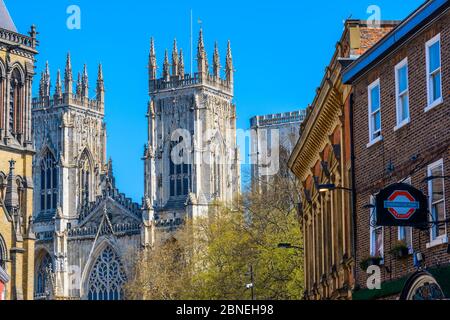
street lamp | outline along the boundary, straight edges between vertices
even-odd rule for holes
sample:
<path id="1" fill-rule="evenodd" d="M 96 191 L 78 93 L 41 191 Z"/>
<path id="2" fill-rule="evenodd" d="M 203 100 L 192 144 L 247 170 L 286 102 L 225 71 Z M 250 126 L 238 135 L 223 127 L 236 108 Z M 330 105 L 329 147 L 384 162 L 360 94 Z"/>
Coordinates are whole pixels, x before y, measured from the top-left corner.
<path id="1" fill-rule="evenodd" d="M 325 193 L 331 191 L 338 190 L 342 190 L 352 192 L 354 191 L 352 189 L 343 187 L 339 187 L 334 184 L 320 184 L 322 185 L 318 185 L 318 189 L 320 193 Z"/>

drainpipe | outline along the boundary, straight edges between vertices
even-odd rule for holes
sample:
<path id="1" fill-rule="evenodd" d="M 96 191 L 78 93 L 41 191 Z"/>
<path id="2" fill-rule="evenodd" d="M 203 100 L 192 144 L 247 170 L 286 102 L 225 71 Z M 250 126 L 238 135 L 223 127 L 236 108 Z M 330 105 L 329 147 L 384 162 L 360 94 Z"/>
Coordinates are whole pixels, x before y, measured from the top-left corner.
<path id="1" fill-rule="evenodd" d="M 352 233 L 352 237 L 353 257 L 355 262 L 353 274 L 354 278 L 354 286 L 358 285 L 357 284 L 357 218 L 357 201 L 355 171 L 355 157 L 354 134 L 354 94 L 351 92 L 350 99 L 349 115 L 350 121 L 350 135 L 351 157 L 351 171 L 352 187 L 351 185 L 352 193 L 352 224 L 353 228 Z"/>

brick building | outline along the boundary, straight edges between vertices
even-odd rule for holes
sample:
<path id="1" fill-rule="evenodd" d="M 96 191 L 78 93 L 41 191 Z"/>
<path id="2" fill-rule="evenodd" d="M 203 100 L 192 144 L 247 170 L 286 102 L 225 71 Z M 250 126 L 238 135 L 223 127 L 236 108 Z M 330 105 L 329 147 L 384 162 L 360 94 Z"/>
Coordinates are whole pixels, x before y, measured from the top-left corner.
<path id="1" fill-rule="evenodd" d="M 435 224 L 430 222 L 443 221 L 450 217 L 450 180 L 444 176 L 450 176 L 450 119 L 449 115 L 450 85 L 450 19 L 449 2 L 445 0 L 432 0 L 425 3 L 403 21 L 375 46 L 350 65 L 343 73 L 343 82 L 353 86 L 352 112 L 353 110 L 356 205 L 356 284 L 355 299 L 437 299 L 445 295 L 450 297 L 450 254 L 448 240 L 450 230 L 445 223 Z M 425 231 L 402 227 L 380 227 L 373 221 L 375 216 L 373 201 L 379 191 L 390 185 L 399 182 L 411 184 L 429 197 L 430 229 Z M 380 265 L 382 283 L 381 290 L 367 290 L 367 266 Z"/>
<path id="2" fill-rule="evenodd" d="M 345 29 L 330 63 L 326 69 L 323 79 L 312 105 L 308 107 L 306 119 L 301 126 L 300 138 L 291 155 L 288 166 L 301 182 L 302 186 L 300 191 L 303 200 L 299 209 L 303 225 L 305 248 L 305 299 L 317 300 L 322 299 L 350 299 L 354 281 L 354 249 L 352 239 L 352 200 L 350 190 L 351 186 L 350 125 L 348 98 L 352 88 L 342 83 L 341 72 L 344 65 L 367 50 L 394 27 L 398 22 L 382 22 L 380 28 L 375 28 L 365 21 L 349 20 L 345 24 Z M 328 188 L 322 188 L 325 184 Z"/>

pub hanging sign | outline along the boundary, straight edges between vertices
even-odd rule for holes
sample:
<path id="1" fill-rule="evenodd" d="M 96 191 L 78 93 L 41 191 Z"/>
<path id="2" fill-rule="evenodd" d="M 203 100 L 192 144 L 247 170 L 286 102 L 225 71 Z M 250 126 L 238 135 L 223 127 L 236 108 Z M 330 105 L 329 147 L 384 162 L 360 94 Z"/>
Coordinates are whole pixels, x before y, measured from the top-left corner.
<path id="1" fill-rule="evenodd" d="M 377 226 L 398 227 L 405 227 L 424 228 L 428 222 L 428 198 L 420 191 L 408 184 L 399 183 L 391 185 L 380 191 L 376 198 Z"/>

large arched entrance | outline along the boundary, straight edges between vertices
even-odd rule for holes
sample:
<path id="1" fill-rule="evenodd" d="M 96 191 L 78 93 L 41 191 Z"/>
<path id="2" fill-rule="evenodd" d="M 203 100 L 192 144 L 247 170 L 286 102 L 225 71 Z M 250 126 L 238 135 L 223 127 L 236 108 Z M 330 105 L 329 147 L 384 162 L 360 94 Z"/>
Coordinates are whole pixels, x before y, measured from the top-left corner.
<path id="1" fill-rule="evenodd" d="M 123 265 L 116 253 L 110 246 L 107 246 L 100 254 L 95 261 L 88 279 L 87 288 L 87 296 L 88 300 L 123 300 L 124 296 L 123 287 L 127 279 Z"/>

